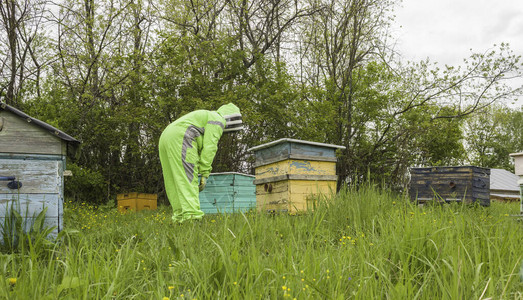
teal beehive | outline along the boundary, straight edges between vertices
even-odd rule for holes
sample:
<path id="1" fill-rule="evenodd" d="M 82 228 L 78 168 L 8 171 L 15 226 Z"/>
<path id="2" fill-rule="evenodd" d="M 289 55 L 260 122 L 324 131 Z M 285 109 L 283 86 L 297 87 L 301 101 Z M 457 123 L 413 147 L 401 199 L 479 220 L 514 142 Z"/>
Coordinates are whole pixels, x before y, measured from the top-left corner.
<path id="1" fill-rule="evenodd" d="M 226 172 L 222 173 L 211 173 L 208 179 L 204 190 L 200 194 L 200 207 L 203 212 L 207 214 L 240 212 L 245 212 L 256 208 L 256 202 L 255 185 L 253 184 L 254 176 L 235 172 Z"/>

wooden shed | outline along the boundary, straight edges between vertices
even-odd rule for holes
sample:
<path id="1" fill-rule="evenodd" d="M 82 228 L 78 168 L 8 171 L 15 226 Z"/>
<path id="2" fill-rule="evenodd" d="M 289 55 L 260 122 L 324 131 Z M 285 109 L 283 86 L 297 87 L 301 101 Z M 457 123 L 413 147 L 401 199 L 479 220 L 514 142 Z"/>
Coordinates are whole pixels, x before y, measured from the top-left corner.
<path id="1" fill-rule="evenodd" d="M 66 168 L 66 157 L 68 153 L 73 153 L 80 142 L 74 138 L 46 123 L 32 117 L 15 108 L 0 102 L 0 180 L 0 222 L 4 223 L 6 216 L 6 207 L 15 204 L 26 221 L 25 226 L 26 230 L 32 225 L 33 217 L 38 215 L 46 206 L 47 210 L 45 222 L 46 227 L 56 226 L 55 234 L 63 229 L 64 172 Z"/>
<path id="2" fill-rule="evenodd" d="M 256 208 L 256 200 L 254 180 L 254 176 L 246 174 L 234 172 L 224 172 L 222 173 L 211 173 L 208 179 L 204 190 L 199 194 L 200 202 L 200 207 L 203 212 L 207 214 L 240 212 L 245 212 Z"/>
<path id="3" fill-rule="evenodd" d="M 472 203 L 477 202 L 484 206 L 490 206 L 490 169 L 471 166 L 455 166 L 451 167 L 437 167 L 411 168 L 410 172 L 411 178 L 409 192 L 411 199 L 417 203 L 436 202 L 453 202 Z"/>
<path id="4" fill-rule="evenodd" d="M 286 138 L 248 149 L 255 152 L 255 178 L 257 207 L 259 211 L 270 211 L 294 213 L 313 209 L 315 204 L 313 201 L 319 193 L 326 195 L 336 191 L 337 176 L 336 171 L 336 149 L 342 149 L 346 147 L 335 145 Z"/>

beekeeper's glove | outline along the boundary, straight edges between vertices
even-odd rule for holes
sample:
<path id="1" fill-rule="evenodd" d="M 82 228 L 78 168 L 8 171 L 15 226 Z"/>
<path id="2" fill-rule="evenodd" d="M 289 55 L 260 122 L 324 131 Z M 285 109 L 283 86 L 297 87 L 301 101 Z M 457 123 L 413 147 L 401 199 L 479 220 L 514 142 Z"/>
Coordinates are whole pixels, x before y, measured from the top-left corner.
<path id="1" fill-rule="evenodd" d="M 199 186 L 199 190 L 200 192 L 203 191 L 206 185 L 207 177 L 203 176 L 202 175 Z"/>

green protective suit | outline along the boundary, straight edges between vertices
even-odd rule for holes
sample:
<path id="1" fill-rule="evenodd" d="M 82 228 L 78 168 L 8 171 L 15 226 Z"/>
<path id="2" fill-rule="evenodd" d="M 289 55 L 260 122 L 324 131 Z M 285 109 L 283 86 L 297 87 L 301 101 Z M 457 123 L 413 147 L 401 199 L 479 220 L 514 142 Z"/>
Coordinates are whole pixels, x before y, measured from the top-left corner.
<path id="1" fill-rule="evenodd" d="M 182 222 L 189 219 L 200 219 L 204 214 L 200 209 L 198 179 L 198 173 L 207 178 L 211 172 L 213 160 L 217 150 L 217 145 L 226 124 L 226 116 L 240 113 L 239 108 L 233 104 L 229 103 L 220 107 L 217 111 L 199 110 L 186 114 L 166 127 L 159 140 L 159 154 L 162 167 L 165 186 L 167 196 L 173 209 L 173 221 Z"/>

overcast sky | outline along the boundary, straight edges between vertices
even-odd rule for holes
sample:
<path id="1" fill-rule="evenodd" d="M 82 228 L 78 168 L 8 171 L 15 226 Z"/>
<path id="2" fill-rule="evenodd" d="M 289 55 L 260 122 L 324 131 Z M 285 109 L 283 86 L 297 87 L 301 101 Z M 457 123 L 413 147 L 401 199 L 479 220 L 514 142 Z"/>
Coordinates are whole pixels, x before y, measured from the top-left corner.
<path id="1" fill-rule="evenodd" d="M 508 42 L 511 48 L 516 54 L 523 55 L 523 0 L 403 0 L 402 4 L 396 9 L 396 18 L 395 35 L 398 39 L 397 50 L 403 55 L 404 59 L 418 61 L 429 57 L 432 62 L 437 62 L 441 65 L 447 64 L 452 65 L 460 64 L 464 58 L 470 56 L 471 52 L 484 52 L 503 42 Z"/>

